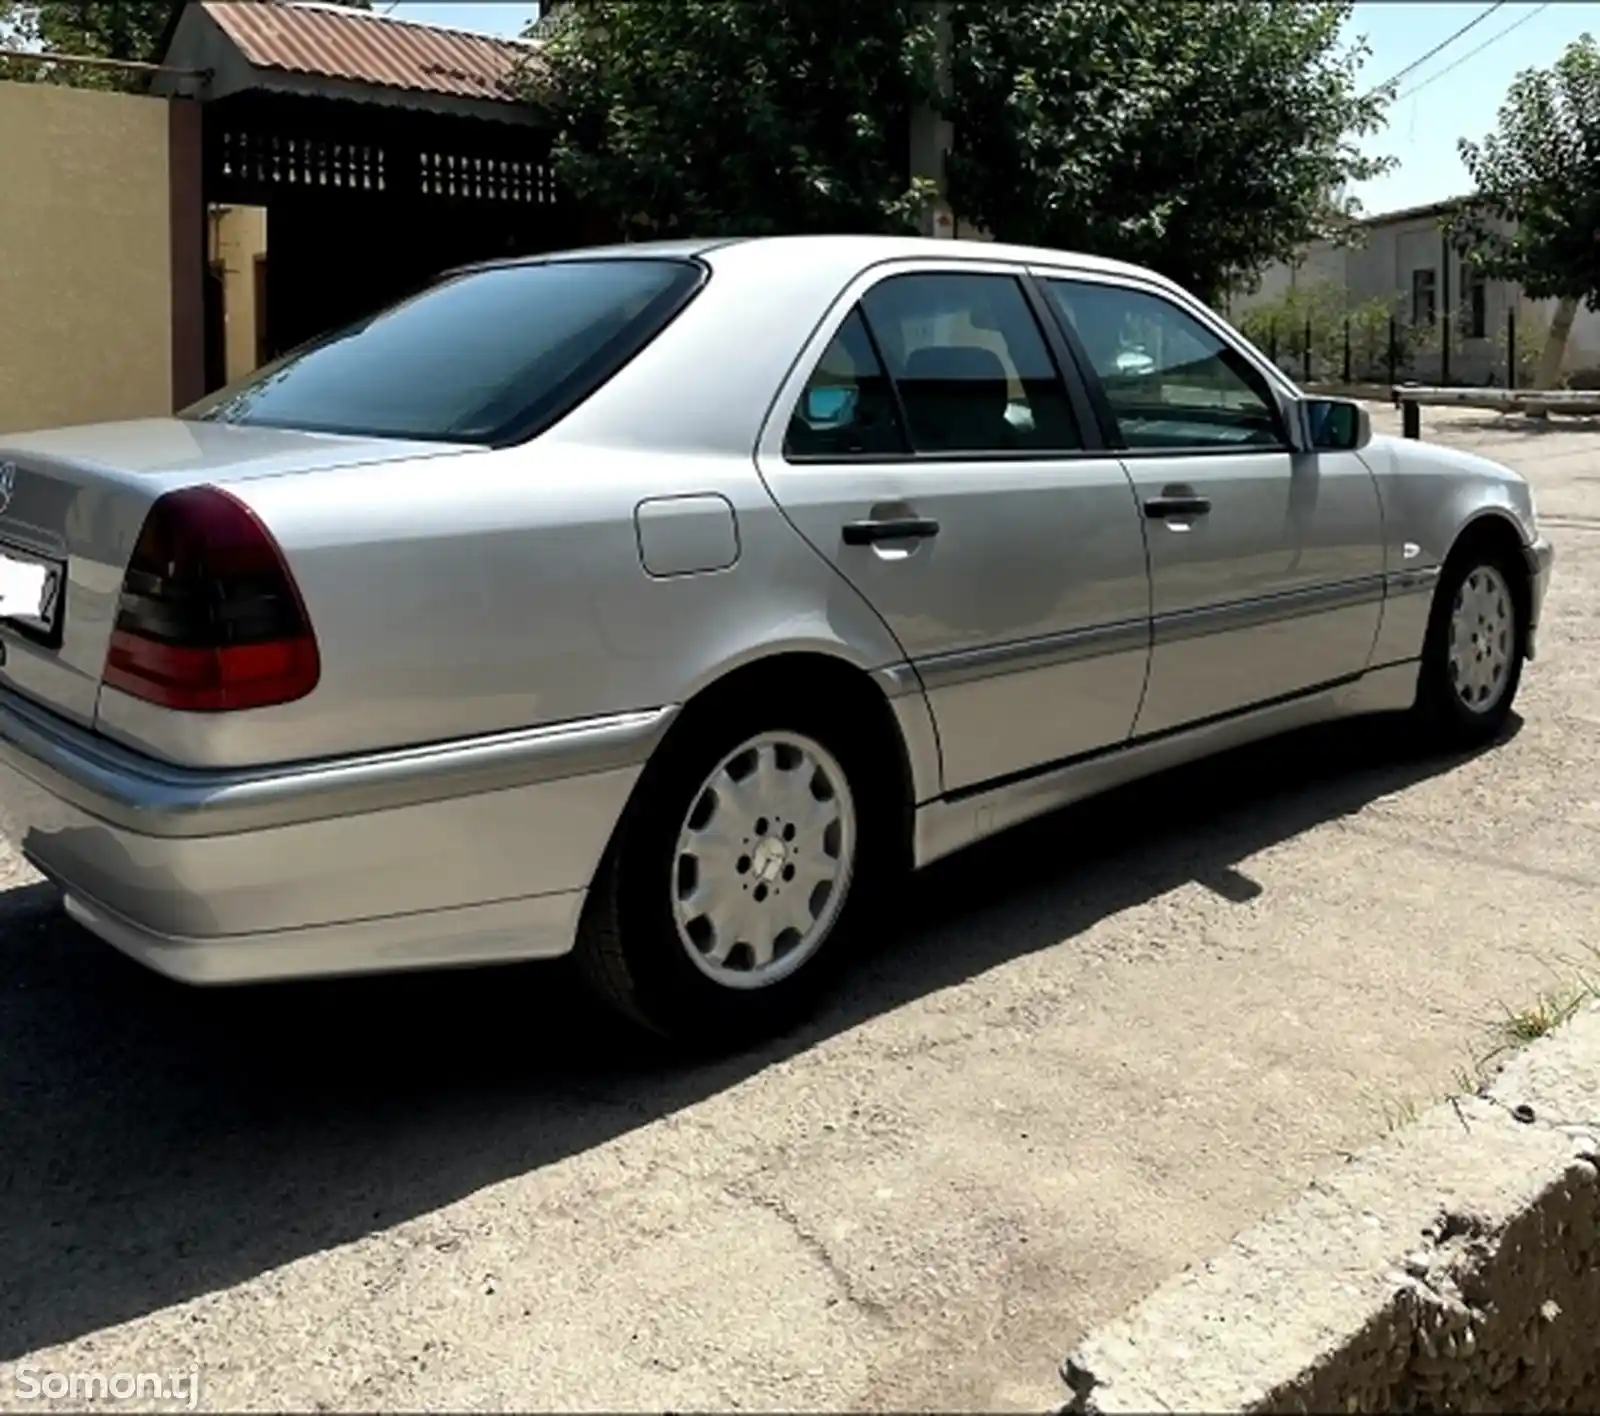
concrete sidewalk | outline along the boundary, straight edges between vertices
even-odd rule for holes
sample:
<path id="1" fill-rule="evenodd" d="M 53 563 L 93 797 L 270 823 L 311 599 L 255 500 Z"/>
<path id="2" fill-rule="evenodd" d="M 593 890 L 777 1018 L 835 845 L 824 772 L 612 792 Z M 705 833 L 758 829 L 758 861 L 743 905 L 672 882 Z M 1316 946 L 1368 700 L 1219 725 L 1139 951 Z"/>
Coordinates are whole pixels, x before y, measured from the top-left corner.
<path id="1" fill-rule="evenodd" d="M 1084 1413 L 1362 1411 L 1594 1411 L 1600 1401 L 1600 1003 L 1594 1002 L 1555 1032 L 1533 1043 L 1479 1092 L 1443 1103 L 1312 1187 L 1306 1195 L 1090 1338 L 1065 1364 L 1072 1411 Z"/>

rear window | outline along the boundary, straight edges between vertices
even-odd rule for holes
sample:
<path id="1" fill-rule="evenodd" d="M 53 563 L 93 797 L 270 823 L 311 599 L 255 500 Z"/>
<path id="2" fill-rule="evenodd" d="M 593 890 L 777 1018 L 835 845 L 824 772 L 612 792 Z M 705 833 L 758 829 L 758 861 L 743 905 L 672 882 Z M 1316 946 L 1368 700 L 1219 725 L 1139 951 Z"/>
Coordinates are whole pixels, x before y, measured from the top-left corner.
<path id="1" fill-rule="evenodd" d="M 183 418 L 344 434 L 495 444 L 527 437 L 563 415 L 610 377 L 666 325 L 700 287 L 705 270 L 691 261 L 657 258 L 621 258 L 500 267 L 456 275 L 388 309 L 292 352 L 183 411 Z"/>

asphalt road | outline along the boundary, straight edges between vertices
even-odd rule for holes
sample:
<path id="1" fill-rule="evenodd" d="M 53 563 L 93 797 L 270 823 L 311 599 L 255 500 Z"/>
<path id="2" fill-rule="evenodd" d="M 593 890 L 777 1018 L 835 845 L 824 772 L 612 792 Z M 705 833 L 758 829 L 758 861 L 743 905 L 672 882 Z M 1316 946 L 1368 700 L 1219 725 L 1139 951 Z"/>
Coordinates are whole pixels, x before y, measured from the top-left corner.
<path id="1" fill-rule="evenodd" d="M 1403 1114 L 1449 1089 L 1500 1010 L 1566 980 L 1600 932 L 1600 429 L 1557 422 L 1543 432 L 1457 413 L 1429 417 L 1440 438 L 1502 457 L 1531 476 L 1559 557 L 1538 660 L 1525 676 L 1517 729 L 1496 748 L 1465 760 L 1418 760 L 1395 749 L 1380 723 L 1317 731 L 1162 778 L 1015 833 L 930 872 L 907 897 L 902 923 L 861 956 L 838 1003 L 802 1033 L 755 1055 L 709 1065 L 672 1064 L 590 1015 L 557 967 L 202 994 L 146 976 L 63 920 L 51 892 L 11 857 L 0 868 L 0 1189 L 0 1408 L 39 1409 L 18 1374 L 201 1372 L 204 1409 L 1044 1409 L 1063 1400 L 1055 1365 L 1082 1332 L 1256 1220 Z"/>

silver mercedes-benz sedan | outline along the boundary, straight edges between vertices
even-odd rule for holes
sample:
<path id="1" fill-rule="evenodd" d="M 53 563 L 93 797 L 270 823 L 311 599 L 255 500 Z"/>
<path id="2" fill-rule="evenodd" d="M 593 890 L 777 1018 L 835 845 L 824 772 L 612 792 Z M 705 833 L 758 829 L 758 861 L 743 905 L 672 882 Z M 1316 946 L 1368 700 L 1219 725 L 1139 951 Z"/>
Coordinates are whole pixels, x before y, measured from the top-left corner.
<path id="1" fill-rule="evenodd" d="M 172 978 L 215 983 L 564 956 L 636 1022 L 681 1037 L 752 1035 L 789 1019 L 848 951 L 852 917 L 914 869 L 1031 816 L 1164 767 L 1322 719 L 1403 709 L 1437 741 L 1488 740 L 1508 717 L 1552 565 L 1527 484 L 1506 467 L 1452 450 L 1376 437 L 1358 404 L 1307 397 L 1207 307 L 1151 272 L 1105 260 L 1007 245 L 838 236 L 637 245 L 478 266 L 280 360 L 175 417 L 27 434 L 0 443 L 0 823 L 90 931 Z"/>

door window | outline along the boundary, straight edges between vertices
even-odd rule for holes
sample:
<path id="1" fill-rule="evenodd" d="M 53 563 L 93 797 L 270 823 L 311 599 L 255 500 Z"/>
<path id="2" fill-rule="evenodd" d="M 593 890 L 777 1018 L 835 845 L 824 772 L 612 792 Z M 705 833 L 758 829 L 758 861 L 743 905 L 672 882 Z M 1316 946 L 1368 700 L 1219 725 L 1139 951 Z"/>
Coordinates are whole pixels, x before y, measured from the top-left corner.
<path id="1" fill-rule="evenodd" d="M 1061 378 L 1017 279 L 1005 275 L 951 273 L 911 273 L 886 279 L 867 292 L 861 305 L 900 395 L 913 448 L 924 454 L 1005 454 L 1080 449 L 1083 441 Z"/>
<path id="2" fill-rule="evenodd" d="M 806 458 L 863 457 L 902 455 L 909 451 L 892 392 L 858 308 L 846 318 L 808 380 L 790 420 L 784 444 L 785 456 Z"/>
<path id="3" fill-rule="evenodd" d="M 1103 388 L 1127 446 L 1134 449 L 1197 450 L 1287 445 L 1278 408 L 1264 378 L 1244 356 L 1199 321 L 1162 297 L 1126 287 L 1048 279 L 1044 284 L 1052 304 L 1076 333 Z"/>

